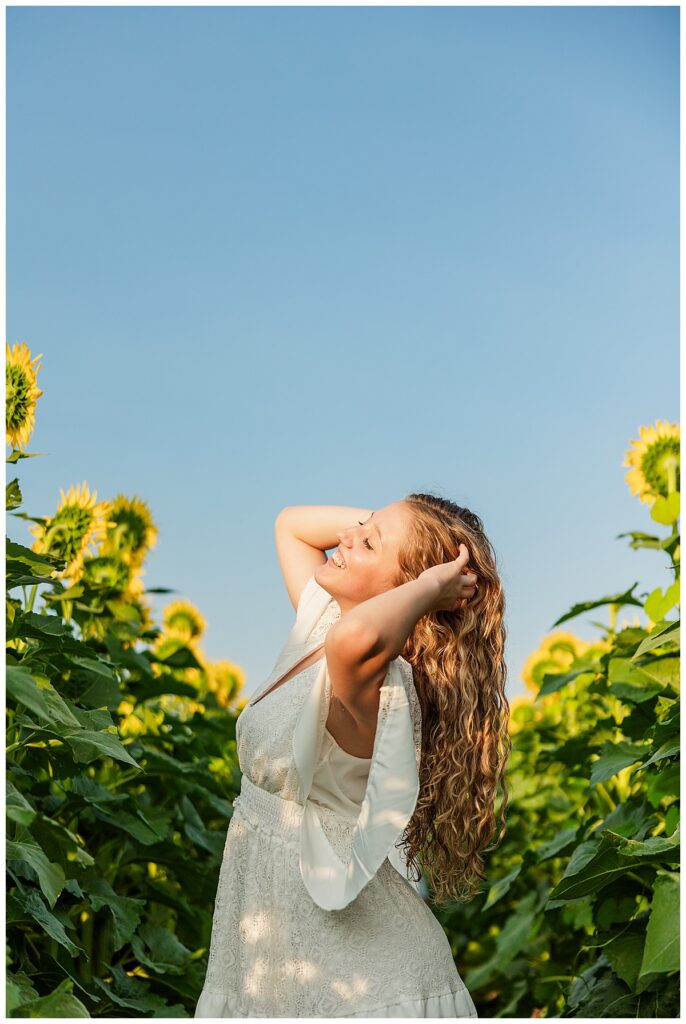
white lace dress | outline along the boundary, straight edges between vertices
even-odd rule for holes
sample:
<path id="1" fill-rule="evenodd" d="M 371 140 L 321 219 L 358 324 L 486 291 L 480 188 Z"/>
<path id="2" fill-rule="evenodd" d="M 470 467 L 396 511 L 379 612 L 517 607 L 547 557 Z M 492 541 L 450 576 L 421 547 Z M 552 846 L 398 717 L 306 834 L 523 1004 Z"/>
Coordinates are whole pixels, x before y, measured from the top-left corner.
<path id="1" fill-rule="evenodd" d="M 475 1006 L 456 968 L 448 939 L 409 875 L 401 850 L 395 847 L 412 815 L 419 791 L 418 767 L 421 750 L 421 717 L 410 664 L 401 657 L 392 662 L 380 693 L 379 714 L 372 758 L 359 758 L 344 752 L 326 729 L 331 687 L 324 656 L 281 684 L 282 677 L 323 643 L 329 627 L 340 617 L 340 607 L 312 576 L 301 595 L 295 625 L 267 681 L 237 719 L 237 748 L 242 777 L 227 835 L 216 895 L 207 973 L 194 1017 L 477 1017 Z"/>

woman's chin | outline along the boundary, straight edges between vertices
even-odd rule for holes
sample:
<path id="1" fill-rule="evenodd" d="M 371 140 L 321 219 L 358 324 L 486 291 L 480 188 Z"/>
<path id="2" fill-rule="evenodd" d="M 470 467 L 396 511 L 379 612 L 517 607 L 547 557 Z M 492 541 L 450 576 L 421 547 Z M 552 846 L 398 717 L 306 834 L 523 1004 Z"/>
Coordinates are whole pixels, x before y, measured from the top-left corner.
<path id="1" fill-rule="evenodd" d="M 315 579 L 323 588 L 332 593 L 338 588 L 335 582 L 335 574 L 342 572 L 329 560 L 318 567 L 315 572 Z"/>

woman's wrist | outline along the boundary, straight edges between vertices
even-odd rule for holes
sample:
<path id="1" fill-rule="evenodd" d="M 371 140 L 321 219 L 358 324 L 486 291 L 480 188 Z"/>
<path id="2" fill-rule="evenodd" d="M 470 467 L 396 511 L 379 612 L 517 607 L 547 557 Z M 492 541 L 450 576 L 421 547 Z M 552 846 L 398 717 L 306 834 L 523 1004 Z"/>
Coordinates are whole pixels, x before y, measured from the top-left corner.
<path id="1" fill-rule="evenodd" d="M 373 510 L 360 507 L 329 505 L 298 505 L 285 507 L 278 515 L 277 521 L 288 528 L 298 539 L 323 551 L 336 547 L 338 543 L 337 533 L 341 530 L 350 528 L 367 519 Z"/>

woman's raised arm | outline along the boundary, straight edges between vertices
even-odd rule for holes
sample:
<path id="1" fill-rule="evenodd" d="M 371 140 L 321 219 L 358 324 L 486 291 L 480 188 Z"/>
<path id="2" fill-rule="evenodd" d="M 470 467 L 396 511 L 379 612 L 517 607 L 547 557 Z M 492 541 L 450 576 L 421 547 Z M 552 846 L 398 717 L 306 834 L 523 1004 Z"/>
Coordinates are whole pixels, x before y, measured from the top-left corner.
<path id="1" fill-rule="evenodd" d="M 275 521 L 275 539 L 280 567 L 291 602 L 296 610 L 303 588 L 318 567 L 326 562 L 324 552 L 338 544 L 337 532 L 368 518 L 372 510 L 354 507 L 323 505 L 286 506 L 278 515 Z"/>

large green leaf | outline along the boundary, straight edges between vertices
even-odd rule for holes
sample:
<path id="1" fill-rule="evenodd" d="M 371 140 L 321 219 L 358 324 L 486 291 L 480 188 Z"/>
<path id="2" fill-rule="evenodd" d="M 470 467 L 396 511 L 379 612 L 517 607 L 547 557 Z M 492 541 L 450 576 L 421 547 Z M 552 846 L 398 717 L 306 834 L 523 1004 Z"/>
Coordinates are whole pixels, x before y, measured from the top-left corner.
<path id="1" fill-rule="evenodd" d="M 612 692 L 621 699 L 628 699 L 639 703 L 649 699 L 664 688 L 664 684 L 656 680 L 646 668 L 635 664 L 627 657 L 611 657 L 608 663 L 608 679 Z"/>
<path id="2" fill-rule="evenodd" d="M 128 833 L 144 846 L 154 845 L 167 837 L 168 829 L 165 829 L 161 832 L 150 825 L 144 818 L 140 810 L 136 816 L 121 809 L 109 810 L 97 806 L 94 810 L 95 817 L 101 821 L 106 823 L 116 830 L 121 830 Z"/>
<path id="3" fill-rule="evenodd" d="M 130 940 L 140 922 L 146 900 L 140 898 L 118 895 L 106 879 L 95 876 L 90 876 L 87 887 L 88 898 L 94 913 L 104 907 L 111 912 L 113 919 L 114 939 L 113 950 L 117 951 Z"/>
<path id="4" fill-rule="evenodd" d="M 646 782 L 647 797 L 653 807 L 657 808 L 665 797 L 672 796 L 678 798 L 680 794 L 680 765 L 676 762 L 663 767 L 661 771 L 650 774 Z"/>
<path id="5" fill-rule="evenodd" d="M 76 1018 L 89 1018 L 90 1014 L 87 1009 L 79 999 L 73 995 L 73 983 L 71 979 L 65 978 L 56 989 L 46 996 L 34 1000 L 16 1007 L 11 1017 Z"/>
<path id="6" fill-rule="evenodd" d="M 552 625 L 553 628 L 568 620 L 592 609 L 610 604 L 619 608 L 628 605 L 633 605 L 638 607 L 642 607 L 642 602 L 633 595 L 634 589 L 639 585 L 637 580 L 628 590 L 621 594 L 612 595 L 591 601 L 575 604 L 570 611 L 559 617 Z"/>
<path id="7" fill-rule="evenodd" d="M 25 826 L 29 825 L 36 816 L 37 812 L 31 804 L 10 780 L 6 780 L 6 815 L 8 819 L 17 823 Z"/>
<path id="8" fill-rule="evenodd" d="M 637 768 L 635 774 L 643 770 L 650 765 L 658 761 L 675 755 L 680 752 L 680 740 L 675 741 L 668 741 L 661 746 L 650 758 Z"/>
<path id="9" fill-rule="evenodd" d="M 94 858 L 85 848 L 83 842 L 76 834 L 60 821 L 39 811 L 31 824 L 30 832 L 42 848 L 52 850 L 57 856 L 57 851 L 61 851 L 63 864 L 66 860 L 73 861 L 84 867 L 91 866 L 94 862 Z"/>
<path id="10" fill-rule="evenodd" d="M 605 742 L 601 748 L 599 757 L 592 765 L 590 784 L 596 785 L 609 779 L 628 766 L 642 759 L 648 749 L 643 745 L 638 745 L 624 741 L 616 743 Z"/>
<path id="11" fill-rule="evenodd" d="M 148 967 L 157 974 L 184 974 L 193 954 L 180 941 L 170 929 L 160 926 L 147 923 L 139 929 L 139 933 L 133 936 L 132 947 L 136 955 L 144 966 Z M 150 955 L 147 954 L 142 939 L 150 950 Z"/>
<path id="12" fill-rule="evenodd" d="M 83 729 L 80 733 L 70 734 L 65 732 L 64 738 L 71 748 L 75 759 L 80 763 L 89 763 L 104 755 L 124 762 L 142 770 L 141 766 L 130 755 L 117 736 L 108 732 L 98 732 L 91 730 Z"/>
<path id="13" fill-rule="evenodd" d="M 539 847 L 536 851 L 536 858 L 539 863 L 553 857 L 558 856 L 576 842 L 579 830 L 576 828 L 565 829 L 559 832 L 550 840 Z"/>
<path id="14" fill-rule="evenodd" d="M 582 677 L 588 677 L 588 681 L 595 676 L 595 671 L 585 667 L 568 672 L 562 673 L 544 673 L 542 684 L 536 696 L 536 700 L 552 693 L 556 692 L 572 681 L 577 680 L 583 681 Z"/>
<path id="15" fill-rule="evenodd" d="M 18 972 L 15 974 L 8 972 L 6 976 L 6 1013 L 11 1017 L 11 1011 L 17 1006 L 38 997 L 37 993 L 30 978 L 23 972 Z"/>
<path id="16" fill-rule="evenodd" d="M 645 948 L 639 975 L 642 979 L 649 975 L 679 970 L 679 880 L 676 874 L 660 871 L 654 882 L 650 917 L 647 930 Z"/>
<path id="17" fill-rule="evenodd" d="M 23 838 L 15 841 L 7 840 L 6 845 L 6 856 L 8 863 L 15 861 L 24 861 L 30 865 L 36 873 L 40 887 L 49 903 L 50 907 L 54 907 L 65 881 L 64 871 L 60 865 L 50 861 L 41 847 L 32 839 Z"/>
<path id="18" fill-rule="evenodd" d="M 663 860 L 667 862 L 674 862 L 679 860 L 680 838 L 680 828 L 678 824 L 671 836 L 656 836 L 640 841 L 624 838 L 617 845 L 622 855 L 629 858 L 635 858 L 655 860 Z"/>
<path id="19" fill-rule="evenodd" d="M 678 646 L 680 642 L 680 626 L 679 619 L 675 621 L 664 621 L 657 623 L 646 638 L 641 643 L 632 656 L 634 660 L 646 653 L 654 650 L 665 645 L 674 645 Z"/>
<path id="20" fill-rule="evenodd" d="M 79 723 L 61 697 L 49 682 L 45 678 L 36 679 L 27 668 L 22 666 L 6 666 L 7 691 L 9 695 L 18 702 L 23 704 L 39 717 L 51 724 L 59 723 L 69 727 L 78 727 Z"/>
<path id="21" fill-rule="evenodd" d="M 33 920 L 43 929 L 48 936 L 66 949 L 72 957 L 84 952 L 83 948 L 75 943 L 67 934 L 64 926 L 57 916 L 49 911 L 37 891 L 33 889 L 24 892 L 18 891 L 7 896 L 8 918 L 8 923 L 19 920 L 23 917 Z"/>
<path id="22" fill-rule="evenodd" d="M 128 976 L 119 965 L 115 964 L 111 968 L 112 981 L 106 982 L 99 978 L 94 979 L 94 984 L 101 988 L 105 996 L 116 1006 L 136 1011 L 132 1014 L 120 1014 L 121 1017 L 154 1017 L 169 1018 L 189 1015 L 177 1004 L 169 1005 L 164 998 L 150 991 L 150 985 L 140 978 Z"/>
<path id="23" fill-rule="evenodd" d="M 614 939 L 604 946 L 604 951 L 611 963 L 616 974 L 628 985 L 630 989 L 634 990 L 641 966 L 646 938 L 645 931 L 638 925 L 628 931 L 622 932 Z"/>
<path id="24" fill-rule="evenodd" d="M 492 884 L 488 892 L 487 899 L 482 909 L 486 910 L 495 904 L 509 889 L 522 870 L 523 863 L 519 863 L 516 867 L 503 878 L 498 880 Z"/>

